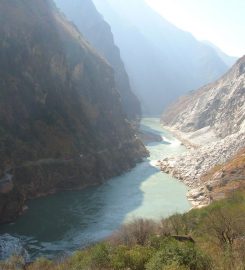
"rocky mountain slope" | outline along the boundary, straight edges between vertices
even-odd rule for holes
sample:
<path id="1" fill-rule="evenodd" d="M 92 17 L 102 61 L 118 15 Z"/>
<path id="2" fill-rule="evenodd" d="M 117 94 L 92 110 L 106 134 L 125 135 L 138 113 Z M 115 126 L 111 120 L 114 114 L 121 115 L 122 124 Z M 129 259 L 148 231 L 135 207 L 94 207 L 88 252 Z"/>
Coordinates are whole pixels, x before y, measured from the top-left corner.
<path id="1" fill-rule="evenodd" d="M 51 193 L 59 190 L 98 184 L 111 177 L 119 174 L 131 168 L 147 154 L 143 145 L 136 137 L 133 130 L 127 121 L 121 108 L 120 98 L 115 86 L 113 70 L 101 56 L 87 43 L 74 26 L 67 21 L 64 16 L 59 13 L 51 0 L 22 1 L 14 0 L 2 0 L 0 4 L 0 150 L 0 223 L 11 221 L 21 213 L 26 200 L 35 197 Z"/>
<path id="2" fill-rule="evenodd" d="M 179 157 L 167 159 L 160 162 L 162 170 L 170 173 L 182 180 L 192 188 L 199 188 L 190 192 L 190 197 L 194 197 L 198 204 L 207 203 L 207 195 L 203 196 L 204 185 L 203 176 L 216 166 L 224 164 L 235 156 L 240 151 L 245 147 L 245 55 L 232 67 L 230 71 L 217 81 L 204 87 L 181 98 L 164 113 L 162 119 L 163 124 L 185 141 L 189 141 L 194 148 Z"/>
<path id="3" fill-rule="evenodd" d="M 92 1 L 93 0 L 75 0 L 71 1 L 63 0 L 55 0 L 55 2 L 64 14 L 76 25 L 79 30 L 83 35 L 90 43 L 110 64 L 113 68 L 115 73 L 115 78 L 116 86 L 120 94 L 124 110 L 129 118 L 130 119 L 137 119 L 141 114 L 141 109 L 140 102 L 132 91 L 130 86 L 129 79 L 127 74 L 123 63 L 121 59 L 120 52 L 117 46 L 115 45 L 113 36 L 109 25 L 97 11 Z"/>
<path id="4" fill-rule="evenodd" d="M 212 169 L 202 176 L 201 181 L 204 185 L 202 186 L 203 196 L 208 202 L 217 200 L 222 199 L 230 194 L 232 194 L 235 190 L 245 188 L 245 148 L 241 149 L 238 153 L 226 162 L 223 164 L 218 165 L 213 167 Z M 195 199 L 193 192 L 189 194 L 191 199 Z M 199 189 L 197 193 L 200 193 Z"/>
<path id="5" fill-rule="evenodd" d="M 205 86 L 198 90 L 180 98 L 180 99 L 166 110 L 162 117 L 163 122 L 167 125 L 184 132 L 196 132 L 205 129 L 205 133 L 209 132 L 213 132 L 216 138 L 223 138 L 229 135 L 239 132 L 245 132 L 245 56 L 240 59 L 237 62 L 222 78 L 211 84 Z"/>
<path id="6" fill-rule="evenodd" d="M 144 113 L 156 115 L 160 115 L 165 107 L 179 96 L 184 94 L 188 91 L 199 88 L 205 84 L 213 81 L 225 73 L 228 68 L 213 48 L 198 41 L 189 33 L 179 29 L 167 21 L 154 11 L 148 5 L 144 0 L 124 1 L 126 0 L 93 0 L 97 8 L 108 22 L 111 26 L 115 41 L 119 48 L 134 90 L 141 101 Z"/>

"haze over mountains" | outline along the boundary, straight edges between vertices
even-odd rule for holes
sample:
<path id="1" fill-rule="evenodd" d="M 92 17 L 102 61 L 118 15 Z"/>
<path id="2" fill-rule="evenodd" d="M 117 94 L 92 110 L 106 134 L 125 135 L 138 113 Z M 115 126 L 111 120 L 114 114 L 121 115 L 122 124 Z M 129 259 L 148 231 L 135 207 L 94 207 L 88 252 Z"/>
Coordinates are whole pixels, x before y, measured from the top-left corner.
<path id="1" fill-rule="evenodd" d="M 227 70 L 228 66 L 234 59 L 224 54 L 219 50 L 196 40 L 192 35 L 177 28 L 158 15 L 142 0 L 137 0 L 128 5 L 127 1 L 99 0 L 77 0 L 70 1 L 56 0 L 56 4 L 65 15 L 61 14 L 52 0 L 38 0 L 34 3 L 3 0 L 0 5 L 1 19 L 0 33 L 2 42 L 0 47 L 1 97 L 0 133 L 1 137 L 0 176 L 0 212 L 2 221 L 10 220 L 18 214 L 26 199 L 61 189 L 92 184 L 119 174 L 135 165 L 147 152 L 126 119 L 135 120 L 141 115 L 140 101 L 144 112 L 152 115 L 161 113 L 167 105 L 182 94 L 217 78 Z M 219 130 L 218 137 L 224 139 L 235 127 L 239 129 L 244 117 L 243 110 L 244 94 L 243 79 L 236 74 L 244 73 L 244 57 L 224 78 L 215 83 L 212 92 L 209 85 L 181 100 L 170 108 L 164 117 L 165 122 L 185 131 L 190 131 L 211 126 Z M 105 19 L 97 12 L 96 7 L 103 15 Z"/>
<path id="2" fill-rule="evenodd" d="M 155 12 L 142 0 L 131 1 L 99 0 L 93 0 L 98 10 L 110 24 L 116 43 L 120 49 L 122 58 L 125 64 L 130 80 L 133 89 L 141 101 L 144 113 L 149 114 L 160 114 L 167 105 L 186 92 L 197 88 L 216 79 L 222 75 L 227 71 L 228 67 L 213 48 L 198 41 L 189 33 L 179 29 L 165 20 Z"/>
<path id="3" fill-rule="evenodd" d="M 56 3 L 65 15 L 59 12 L 52 0 L 39 0 L 32 2 L 15 0 L 11 1 L 3 0 L 0 5 L 0 17 L 3 22 L 0 26 L 1 45 L 0 50 L 1 93 L 0 137 L 1 141 L 0 172 L 0 222 L 12 220 L 20 212 L 26 199 L 58 190 L 90 185 L 119 174 L 132 167 L 148 153 L 127 121 L 136 119 L 141 115 L 140 100 L 144 113 L 160 114 L 168 104 L 183 93 L 215 79 L 228 69 L 214 49 L 194 39 L 191 34 L 178 29 L 163 19 L 141 0 L 134 1 L 129 5 L 124 1 L 94 0 L 98 8 L 111 25 L 116 43 L 120 48 L 116 47 L 110 27 L 98 12 L 91 0 L 76 0 L 70 1 L 56 0 Z M 235 123 L 231 118 L 230 125 Z M 229 117 L 230 108 L 226 113 Z"/>
<path id="4" fill-rule="evenodd" d="M 230 67 L 235 64 L 235 63 L 238 59 L 238 57 L 228 55 L 225 53 L 219 48 L 215 45 L 209 41 L 203 41 L 203 43 L 211 47 L 216 51 L 219 56 L 228 67 Z"/>
<path id="5" fill-rule="evenodd" d="M 242 270 L 245 262 L 245 189 L 245 56 L 237 59 L 226 54 L 208 41 L 198 41 L 189 33 L 177 28 L 155 12 L 142 0 L 0 0 L 0 269 L 16 270 L 45 269 L 146 269 L 150 270 L 167 269 L 231 269 Z M 234 194 L 226 203 L 226 213 L 223 201 L 202 211 L 189 211 L 192 206 L 203 207 L 230 194 Z M 53 262 L 43 259 L 30 263 L 37 256 L 55 258 Z M 107 237 L 121 226 L 120 230 L 102 243 L 94 243 Z M 89 247 L 69 257 L 74 250 Z M 234 197 L 236 188 L 242 192 Z M 182 215 L 175 212 L 188 211 Z M 124 222 L 131 222 L 128 227 Z"/>

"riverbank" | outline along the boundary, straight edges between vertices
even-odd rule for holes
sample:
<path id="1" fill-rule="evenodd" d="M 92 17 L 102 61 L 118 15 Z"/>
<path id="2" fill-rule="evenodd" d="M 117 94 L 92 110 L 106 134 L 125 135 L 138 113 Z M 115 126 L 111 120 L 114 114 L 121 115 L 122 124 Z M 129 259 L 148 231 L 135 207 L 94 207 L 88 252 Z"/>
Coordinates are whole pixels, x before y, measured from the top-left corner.
<path id="1" fill-rule="evenodd" d="M 166 126 L 162 124 L 162 126 L 164 129 L 168 131 L 177 139 L 188 149 L 193 149 L 194 147 L 194 149 L 199 147 L 196 143 L 192 142 L 191 141 L 185 134 L 179 131 L 178 130 L 168 126 Z"/>
<path id="2" fill-rule="evenodd" d="M 243 188 L 239 191 L 235 192 L 228 198 L 212 204 L 205 209 L 193 210 L 183 214 L 175 214 L 158 222 L 144 219 L 138 219 L 122 226 L 108 238 L 104 241 L 75 252 L 74 254 L 58 260 L 38 259 L 27 265 L 22 257 L 15 257 L 3 262 L 0 261 L 0 269 L 7 270 L 38 270 L 43 269 L 47 270 L 92 269 L 96 270 L 103 269 L 107 270 L 142 269 L 152 270 L 167 269 L 175 270 L 184 269 L 206 270 L 219 269 L 226 269 L 228 264 L 228 269 L 238 270 L 243 269 L 244 263 L 244 241 L 243 237 L 244 233 L 245 215 L 245 192 Z M 228 230 L 227 237 L 222 237 L 224 228 Z M 232 234 L 228 233 L 232 230 Z"/>
<path id="3" fill-rule="evenodd" d="M 150 143 L 157 142 L 162 142 L 163 140 L 163 138 L 159 135 L 158 134 L 154 134 L 153 132 L 146 131 L 144 130 L 140 130 L 142 131 L 138 131 L 138 136 L 141 141 L 146 145 Z"/>
<path id="4" fill-rule="evenodd" d="M 8 169 L 2 179 L 0 179 L 0 224 L 12 222 L 16 220 L 23 212 L 26 202 L 29 200 L 67 190 L 76 189 L 80 189 L 101 184 L 114 177 L 122 174 L 128 171 L 144 160 L 149 154 L 142 142 L 137 137 L 127 139 L 109 147 L 104 146 L 102 149 L 91 150 L 88 152 L 57 158 L 51 157 L 34 161 L 27 161 Z"/>
<path id="5" fill-rule="evenodd" d="M 217 178 L 209 181 L 204 181 L 203 178 L 206 174 L 216 166 L 224 164 L 237 154 L 245 145 L 245 134 L 241 133 L 230 135 L 223 139 L 217 139 L 211 129 L 206 128 L 197 132 L 189 133 L 184 133 L 172 128 L 164 126 L 164 128 L 171 132 L 188 148 L 187 152 L 176 157 L 165 158 L 165 159 L 159 161 L 159 165 L 162 171 L 175 177 L 186 184 L 190 188 L 187 196 L 188 200 L 192 203 L 193 207 L 198 208 L 209 205 L 213 198 L 210 186 L 218 185 L 223 183 L 221 178 L 218 182 Z"/>
<path id="6" fill-rule="evenodd" d="M 143 118 L 141 124 L 141 130 L 149 132 L 154 134 L 154 139 L 149 141 L 146 146 L 150 154 L 142 163 L 138 163 L 136 167 L 117 177 L 114 177 L 97 185 L 81 190 L 60 192 L 51 196 L 38 198 L 27 202 L 28 210 L 12 224 L 0 225 L 0 235 L 7 234 L 14 237 L 7 245 L 13 248 L 15 241 L 19 239 L 24 249 L 28 251 L 32 259 L 38 257 L 52 257 L 63 256 L 65 251 L 71 252 L 97 242 L 109 236 L 123 224 L 129 222 L 135 218 L 144 218 L 156 220 L 167 217 L 176 212 L 183 213 L 189 211 L 191 206 L 186 197 L 187 187 L 176 179 L 166 174 L 163 175 L 159 168 L 153 165 L 158 160 L 170 156 L 175 156 L 186 151 L 186 148 L 182 145 L 169 133 L 161 127 L 159 118 Z M 116 167 L 117 163 L 114 158 L 112 166 Z M 43 162 L 41 168 L 45 171 Z M 166 137 L 166 142 L 161 139 Z M 12 253 L 10 247 L 8 253 Z M 104 158 L 108 158 L 107 154 Z M 72 167 L 70 172 L 73 172 Z"/>

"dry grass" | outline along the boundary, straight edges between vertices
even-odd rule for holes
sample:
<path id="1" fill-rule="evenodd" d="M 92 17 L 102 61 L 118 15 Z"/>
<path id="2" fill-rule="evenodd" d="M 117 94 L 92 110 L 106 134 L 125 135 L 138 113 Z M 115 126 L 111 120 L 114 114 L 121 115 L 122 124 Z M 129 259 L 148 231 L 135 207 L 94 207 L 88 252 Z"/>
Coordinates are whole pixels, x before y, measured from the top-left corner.
<path id="1" fill-rule="evenodd" d="M 153 221 L 151 220 L 141 219 L 137 219 L 128 224 L 121 226 L 121 228 L 113 234 L 109 240 L 110 243 L 114 245 L 123 245 L 127 246 L 142 245 L 146 245 L 152 235 L 156 234 L 159 226 Z"/>

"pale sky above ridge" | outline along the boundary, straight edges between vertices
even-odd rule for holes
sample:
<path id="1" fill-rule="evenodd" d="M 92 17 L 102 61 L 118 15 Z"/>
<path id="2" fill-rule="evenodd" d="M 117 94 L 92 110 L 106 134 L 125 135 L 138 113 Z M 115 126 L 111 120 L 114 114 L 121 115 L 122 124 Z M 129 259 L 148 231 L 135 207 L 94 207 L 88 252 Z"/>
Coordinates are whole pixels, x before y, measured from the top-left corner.
<path id="1" fill-rule="evenodd" d="M 159 13 L 166 19 L 181 29 L 191 32 L 198 40 L 208 40 L 217 46 L 222 50 L 229 55 L 240 57 L 245 54 L 245 0 L 145 0 L 153 9 Z"/>

